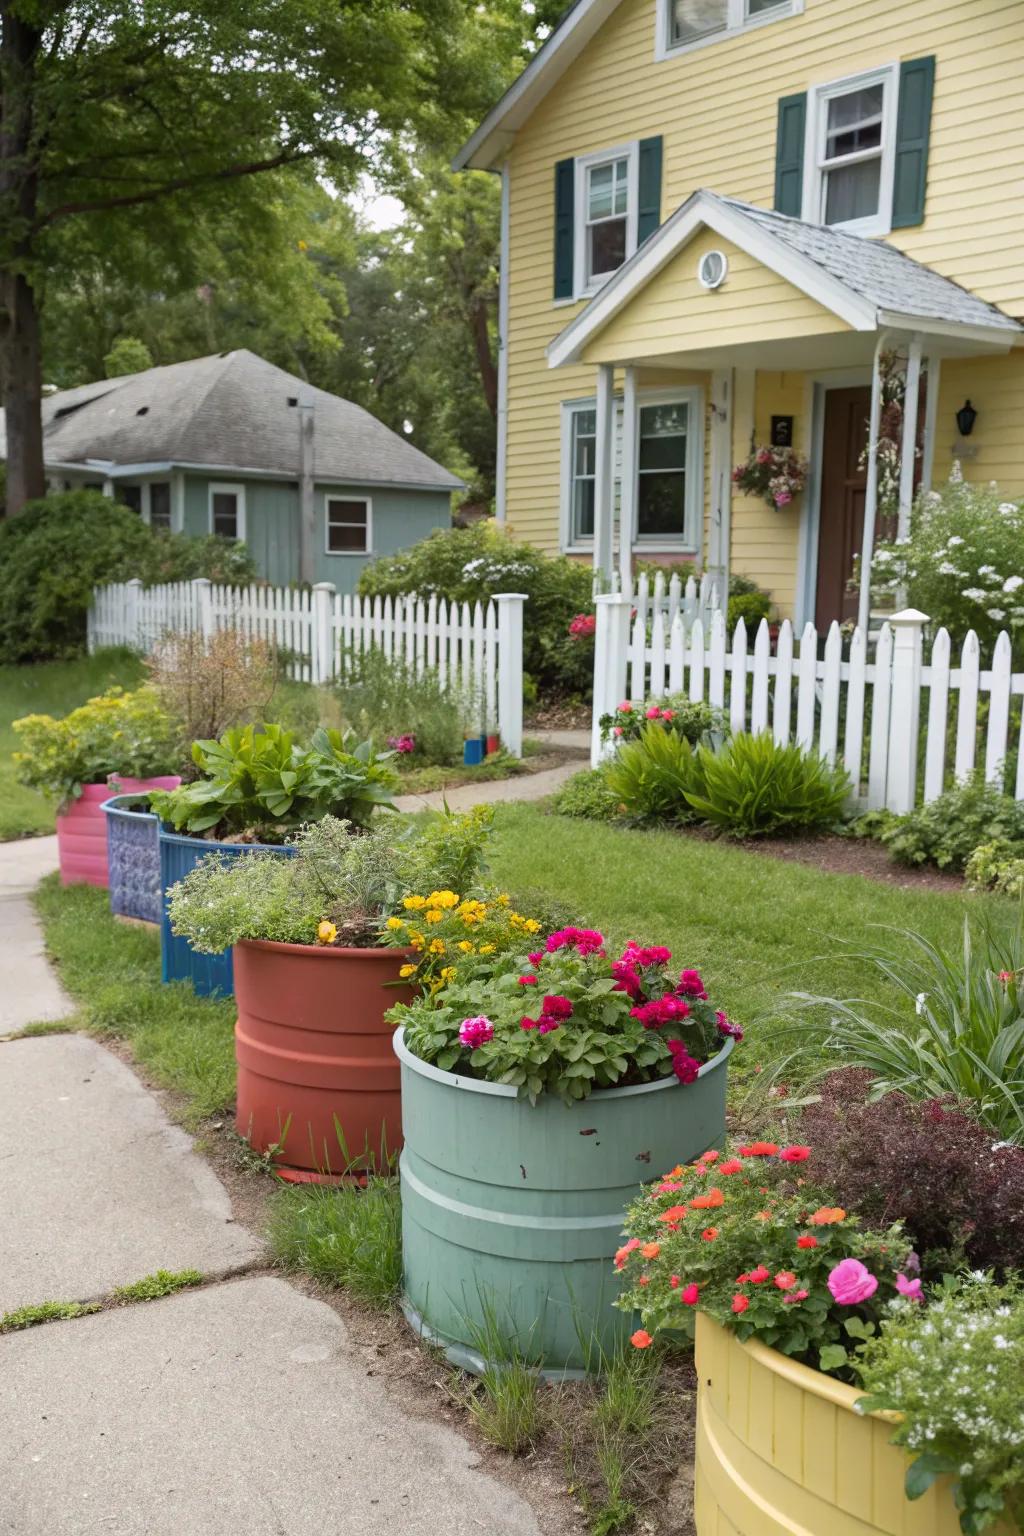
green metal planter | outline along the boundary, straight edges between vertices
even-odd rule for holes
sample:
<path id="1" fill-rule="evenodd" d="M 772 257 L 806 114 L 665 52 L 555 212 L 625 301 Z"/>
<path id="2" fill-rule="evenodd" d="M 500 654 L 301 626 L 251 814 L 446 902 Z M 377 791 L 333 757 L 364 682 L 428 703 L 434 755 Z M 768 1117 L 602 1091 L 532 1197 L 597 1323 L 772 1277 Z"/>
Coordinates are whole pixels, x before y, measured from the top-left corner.
<path id="1" fill-rule="evenodd" d="M 727 1063 L 734 1043 L 729 1039 L 690 1086 L 670 1080 L 598 1092 L 571 1108 L 550 1096 L 531 1106 L 510 1087 L 485 1083 L 442 1071 L 409 1054 L 399 1028 L 393 1041 L 401 1065 L 404 1148 L 400 1162 L 403 1214 L 404 1311 L 414 1330 L 443 1347 L 452 1362 L 475 1372 L 482 1368 L 481 1337 L 489 1317 L 497 1321 L 506 1340 L 554 1378 L 577 1376 L 598 1365 L 596 1343 L 607 1351 L 630 1330 L 628 1318 L 610 1305 L 618 1289 L 612 1261 L 620 1241 L 625 1210 L 642 1184 L 724 1140 Z"/>

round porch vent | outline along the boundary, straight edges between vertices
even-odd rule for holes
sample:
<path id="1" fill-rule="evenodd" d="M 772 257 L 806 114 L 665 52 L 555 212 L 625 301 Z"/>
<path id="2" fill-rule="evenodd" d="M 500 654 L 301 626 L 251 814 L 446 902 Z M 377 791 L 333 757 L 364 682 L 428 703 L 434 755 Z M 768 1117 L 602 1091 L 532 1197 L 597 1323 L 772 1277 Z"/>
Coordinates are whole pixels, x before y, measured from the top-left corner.
<path id="1" fill-rule="evenodd" d="M 699 263 L 698 270 L 698 280 L 705 289 L 712 290 L 718 288 L 726 279 L 728 272 L 728 259 L 722 251 L 713 250 L 704 254 Z"/>

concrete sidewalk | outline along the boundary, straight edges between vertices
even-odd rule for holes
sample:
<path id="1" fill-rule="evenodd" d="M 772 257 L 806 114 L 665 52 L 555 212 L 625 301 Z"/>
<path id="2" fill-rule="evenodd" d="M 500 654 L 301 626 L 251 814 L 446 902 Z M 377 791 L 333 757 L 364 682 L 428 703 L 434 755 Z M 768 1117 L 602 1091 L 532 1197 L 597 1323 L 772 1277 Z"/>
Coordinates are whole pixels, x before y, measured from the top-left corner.
<path id="1" fill-rule="evenodd" d="M 2 960 L 3 985 L 0 989 L 0 1036 L 34 1021 L 63 1019 L 74 1009 L 46 961 L 41 927 L 29 897 L 43 876 L 57 869 L 57 839 L 52 836 L 0 843 L 0 956 Z"/>

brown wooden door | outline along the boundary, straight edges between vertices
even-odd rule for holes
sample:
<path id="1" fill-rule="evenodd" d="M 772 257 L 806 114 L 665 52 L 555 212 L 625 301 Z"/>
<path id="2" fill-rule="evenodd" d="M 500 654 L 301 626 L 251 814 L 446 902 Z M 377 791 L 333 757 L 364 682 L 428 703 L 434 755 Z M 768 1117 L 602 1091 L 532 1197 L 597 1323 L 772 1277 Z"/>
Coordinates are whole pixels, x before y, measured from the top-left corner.
<path id="1" fill-rule="evenodd" d="M 866 479 L 866 466 L 861 462 L 868 436 L 871 396 L 869 387 L 827 390 L 825 400 L 815 621 L 819 633 L 834 620 L 844 621 L 857 618 L 858 595 L 847 590 L 855 556 L 862 548 Z"/>

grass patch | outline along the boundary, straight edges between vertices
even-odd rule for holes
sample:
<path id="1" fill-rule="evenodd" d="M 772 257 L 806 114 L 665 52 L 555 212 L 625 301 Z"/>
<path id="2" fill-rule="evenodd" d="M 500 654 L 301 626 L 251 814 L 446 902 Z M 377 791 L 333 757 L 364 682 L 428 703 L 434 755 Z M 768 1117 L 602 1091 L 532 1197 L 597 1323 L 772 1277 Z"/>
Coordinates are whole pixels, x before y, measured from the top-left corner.
<path id="1" fill-rule="evenodd" d="M 55 1020 L 42 1020 L 30 1023 L 9 1035 L 2 1038 L 12 1040 L 75 1032 L 77 1027 L 74 1019 L 70 1018 Z"/>
<path id="2" fill-rule="evenodd" d="M 88 1303 L 48 1301 L 36 1304 L 27 1305 L 0 1315 L 0 1334 L 25 1329 L 52 1321 L 71 1319 L 100 1311 L 100 1302 Z"/>
<path id="3" fill-rule="evenodd" d="M 188 983 L 161 984 L 158 934 L 146 928 L 117 923 L 110 913 L 107 891 L 84 885 L 61 887 L 56 874 L 43 881 L 34 899 L 43 924 L 47 952 L 58 966 L 62 983 L 78 1005 L 73 1026 L 130 1042 L 134 1056 L 162 1085 L 182 1093 L 188 1101 L 184 1122 L 190 1126 L 231 1106 L 235 1096 L 234 999 L 197 998 Z"/>
<path id="4" fill-rule="evenodd" d="M 276 1194 L 271 1205 L 268 1235 L 274 1257 L 284 1268 L 302 1270 L 326 1285 L 347 1289 L 360 1300 L 376 1308 L 385 1309 L 397 1298 L 401 1283 L 401 1209 L 397 1179 L 371 1178 L 365 1188 L 311 1186 L 285 1187 Z"/>
<path id="5" fill-rule="evenodd" d="M 423 794 L 466 785 L 498 781 L 530 772 L 526 762 L 503 751 L 499 751 L 479 764 L 468 766 L 463 764 L 445 765 L 427 765 L 402 771 L 397 794 Z"/>
<path id="6" fill-rule="evenodd" d="M 116 683 L 130 689 L 141 681 L 144 669 L 141 659 L 128 649 L 108 649 L 67 661 L 0 667 L 0 841 L 54 832 L 54 805 L 39 793 L 17 784 L 12 754 L 19 742 L 12 728 L 12 721 L 32 712 L 61 716 Z"/>
<path id="7" fill-rule="evenodd" d="M 164 1297 L 182 1289 L 201 1284 L 204 1278 L 201 1272 L 195 1269 L 186 1269 L 176 1273 L 161 1269 L 130 1284 L 113 1288 L 111 1298 L 124 1304 L 149 1301 Z"/>
<path id="8" fill-rule="evenodd" d="M 536 1367 L 526 1360 L 509 1341 L 508 1332 L 499 1319 L 496 1308 L 489 1302 L 482 1305 L 482 1321 L 471 1326 L 471 1341 L 475 1350 L 487 1362 L 486 1367 L 465 1394 L 465 1405 L 480 1434 L 489 1443 L 511 1455 L 524 1454 L 534 1446 L 545 1428 L 546 1416 L 542 1408 L 541 1383 Z"/>

